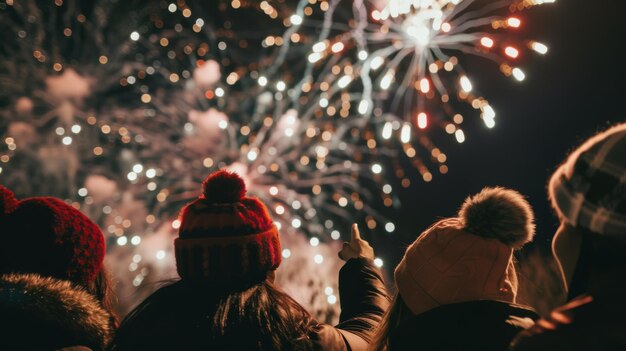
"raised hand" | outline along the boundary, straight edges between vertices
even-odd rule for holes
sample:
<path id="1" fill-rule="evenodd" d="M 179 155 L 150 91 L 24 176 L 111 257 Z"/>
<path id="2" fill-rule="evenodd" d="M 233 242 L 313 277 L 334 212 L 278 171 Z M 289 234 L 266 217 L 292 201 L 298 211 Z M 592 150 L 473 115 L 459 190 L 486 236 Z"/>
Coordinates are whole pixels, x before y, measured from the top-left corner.
<path id="1" fill-rule="evenodd" d="M 360 257 L 368 259 L 374 259 L 374 251 L 367 241 L 363 240 L 360 235 L 360 232 L 356 223 L 353 223 L 351 230 L 351 237 L 349 242 L 344 242 L 341 250 L 338 254 L 342 260 L 347 261 L 352 258 L 358 258 Z"/>

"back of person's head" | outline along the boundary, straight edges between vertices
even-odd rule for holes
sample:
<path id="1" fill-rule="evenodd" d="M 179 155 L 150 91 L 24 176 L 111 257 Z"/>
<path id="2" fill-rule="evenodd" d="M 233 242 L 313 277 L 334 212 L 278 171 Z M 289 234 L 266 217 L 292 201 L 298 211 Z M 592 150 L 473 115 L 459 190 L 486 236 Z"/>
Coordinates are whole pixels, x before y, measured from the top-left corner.
<path id="1" fill-rule="evenodd" d="M 407 249 L 403 258 L 395 270 L 394 275 L 399 294 L 410 309 L 416 315 L 441 305 L 474 300 L 491 300 L 515 302 L 517 291 L 517 277 L 513 259 L 513 251 L 531 240 L 534 233 L 534 219 L 531 207 L 521 194 L 515 191 L 499 187 L 483 189 L 480 193 L 466 199 L 460 210 L 457 218 L 444 219 L 436 223 L 418 237 L 416 241 Z"/>
<path id="2" fill-rule="evenodd" d="M 590 138 L 572 152 L 563 164 L 559 166 L 550 179 L 548 187 L 549 198 L 562 224 L 554 238 L 553 247 L 555 255 L 560 264 L 566 283 L 569 287 L 570 295 L 584 292 L 586 283 L 583 281 L 591 277 L 585 271 L 593 270 L 594 274 L 619 271 L 626 274 L 626 265 L 622 259 L 626 251 L 626 124 L 620 124 L 612 127 Z M 576 274 L 580 279 L 574 279 Z"/>
<path id="3" fill-rule="evenodd" d="M 160 289 L 140 305 L 124 322 L 114 343 L 113 350 L 151 347 L 156 340 L 165 349 L 172 349 L 184 345 L 183 349 L 220 348 L 278 350 L 307 349 L 311 345 L 307 335 L 307 328 L 311 319 L 308 313 L 292 299 L 273 285 L 274 271 L 282 263 L 279 234 L 264 204 L 255 198 L 245 196 L 246 190 L 244 181 L 237 174 L 219 171 L 208 176 L 203 183 L 203 191 L 200 197 L 183 208 L 180 217 L 179 237 L 175 241 L 176 260 L 180 281 Z"/>
<path id="4" fill-rule="evenodd" d="M 33 197 L 18 201 L 9 189 L 0 185 L 0 228 L 3 238 L 3 243 L 0 247 L 0 273 L 33 273 L 70 281 L 88 288 L 93 286 L 103 266 L 105 251 L 104 237 L 99 227 L 82 213 L 73 207 L 56 198 L 50 197 Z"/>
<path id="5" fill-rule="evenodd" d="M 67 280 L 82 287 L 97 297 L 104 307 L 112 313 L 113 294 L 110 280 L 103 263 L 105 254 L 105 239 L 99 227 L 80 211 L 60 200 L 52 197 L 35 197 L 18 200 L 10 190 L 0 185 L 0 230 L 3 235 L 3 244 L 0 248 L 0 273 L 32 273 L 44 276 Z"/>
<path id="6" fill-rule="evenodd" d="M 385 316 L 376 333 L 373 349 L 384 349 L 391 333 L 403 320 L 413 315 L 418 315 L 440 306 L 469 301 L 488 300 L 515 303 L 518 287 L 518 283 L 513 254 L 515 250 L 532 240 L 535 228 L 532 208 L 521 194 L 513 190 L 497 187 L 483 189 L 480 193 L 467 198 L 461 207 L 457 217 L 445 219 L 437 222 L 420 235 L 407 249 L 403 258 L 395 270 L 394 277 L 398 291 L 391 308 Z"/>
<path id="7" fill-rule="evenodd" d="M 112 307 L 113 295 L 108 276 L 104 268 L 105 242 L 104 237 L 99 227 L 80 211 L 60 200 L 52 197 L 35 197 L 18 200 L 10 190 L 0 185 L 0 231 L 4 240 L 0 248 L 0 274 L 35 275 L 45 278 L 52 278 L 71 283 L 74 290 L 81 291 L 76 294 L 89 293 L 97 299 L 97 303 L 109 314 L 110 329 L 116 325 L 116 319 Z"/>
<path id="8" fill-rule="evenodd" d="M 185 206 L 181 212 L 180 219 L 179 238 L 175 240 L 176 261 L 178 274 L 183 280 L 200 282 L 209 281 L 217 288 L 236 291 L 265 280 L 268 273 L 273 271 L 280 265 L 282 256 L 278 231 L 271 218 L 265 205 L 256 198 L 245 196 L 246 188 L 243 179 L 236 174 L 223 171 L 218 171 L 208 176 L 203 183 L 203 192 L 199 198 Z"/>

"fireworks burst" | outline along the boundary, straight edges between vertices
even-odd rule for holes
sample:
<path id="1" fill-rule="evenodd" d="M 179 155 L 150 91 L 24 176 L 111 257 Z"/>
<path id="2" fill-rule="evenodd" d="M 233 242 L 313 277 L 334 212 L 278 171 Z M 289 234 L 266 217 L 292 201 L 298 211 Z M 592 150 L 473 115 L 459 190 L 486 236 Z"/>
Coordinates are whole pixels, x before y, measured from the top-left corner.
<path id="1" fill-rule="evenodd" d="M 92 4 L 59 1 L 41 6 L 34 1 L 0 1 L 2 44 L 0 51 L 0 83 L 10 88 L 0 90 L 1 119 L 0 179 L 22 197 L 40 193 L 64 198 L 99 222 L 108 237 L 110 265 L 118 277 L 122 300 L 133 294 L 136 300 L 149 293 L 131 294 L 130 290 L 147 285 L 145 278 L 156 281 L 173 275 L 172 239 L 180 223 L 175 218 L 182 205 L 198 195 L 202 179 L 211 171 L 221 167 L 241 174 L 250 192 L 268 205 L 285 238 L 283 256 L 308 263 L 310 270 L 337 268 L 335 255 L 326 255 L 353 220 L 364 221 L 369 229 L 393 232 L 396 225 L 383 217 L 384 208 L 400 206 L 390 175 L 398 177 L 403 188 L 411 184 L 410 173 L 397 155 L 404 153 L 426 181 L 433 179 L 423 156 L 433 160 L 441 173 L 447 173 L 446 156 L 428 137 L 427 130 L 437 126 L 464 142 L 462 106 L 466 103 L 478 111 L 488 128 L 495 124 L 495 112 L 487 100 L 476 94 L 470 76 L 460 65 L 464 54 L 481 56 L 498 63 L 503 73 L 522 81 L 525 75 L 515 62 L 523 56 L 521 43 L 508 34 L 522 25 L 521 17 L 497 13 L 520 11 L 541 1 L 500 1 L 483 5 L 478 0 L 380 1 L 300 0 L 296 2 L 213 1 L 194 4 L 98 1 Z M 314 290 L 302 298 L 310 307 L 336 303 L 334 275 L 328 272 L 309 285 L 323 287 L 324 293 Z M 548 47 L 535 41 L 526 45 L 538 53 L 545 53 Z M 293 282 L 293 274 L 285 273 L 283 282 Z"/>
<path id="2" fill-rule="evenodd" d="M 352 110 L 355 98 L 347 87 L 354 76 L 353 65 L 348 58 L 337 55 L 313 62 L 301 60 L 307 53 L 324 51 L 318 44 L 326 39 L 328 32 L 299 31 L 307 1 L 302 1 L 288 21 L 287 29 L 280 35 L 264 35 L 259 46 L 268 49 L 267 59 L 262 57 L 252 63 L 227 48 L 234 46 L 253 46 L 252 39 L 235 29 L 218 34 L 214 28 L 202 27 L 202 36 L 185 29 L 169 33 L 166 27 L 161 31 L 163 35 L 156 40 L 163 51 L 159 71 L 150 79 L 160 81 L 149 86 L 147 107 L 151 110 L 150 117 L 125 123 L 125 127 L 133 134 L 142 135 L 150 155 L 141 159 L 140 172 L 128 172 L 128 180 L 152 196 L 155 214 L 162 212 L 171 217 L 172 210 L 198 195 L 198 185 L 206 173 L 217 168 L 225 168 L 239 173 L 246 181 L 249 191 L 267 202 L 285 231 L 303 231 L 310 236 L 328 236 L 327 232 L 348 226 L 354 219 L 355 210 L 367 214 L 372 227 L 384 218 L 370 205 L 379 201 L 379 193 L 370 191 L 383 185 L 376 185 L 384 181 L 381 163 L 395 153 L 384 147 L 369 147 L 376 137 L 374 128 Z M 274 8 L 266 2 L 260 4 L 264 17 L 279 13 L 293 13 L 293 9 Z M 224 17 L 230 18 L 242 10 L 254 22 L 259 14 L 238 8 L 222 9 Z M 321 22 L 332 22 L 332 3 L 326 11 L 311 12 L 312 18 L 317 14 Z M 384 196 L 389 197 L 391 185 L 386 184 Z M 209 53 L 205 48 L 217 48 Z"/>
<path id="3" fill-rule="evenodd" d="M 511 76 L 518 81 L 525 80 L 525 74 L 518 64 L 525 48 L 540 54 L 547 54 L 547 46 L 538 42 L 518 39 L 517 31 L 523 24 L 520 12 L 533 6 L 554 2 L 554 0 L 509 1 L 439 0 L 374 0 L 370 12 L 361 15 L 359 19 L 368 18 L 366 23 L 356 27 L 364 29 L 353 33 L 358 42 L 368 42 L 370 51 L 361 51 L 357 54 L 363 61 L 359 71 L 363 86 L 360 112 L 386 121 L 380 131 L 382 139 L 389 140 L 396 134 L 396 142 L 402 145 L 405 153 L 411 159 L 425 181 L 432 180 L 432 174 L 418 156 L 415 148 L 424 148 L 439 167 L 440 173 L 447 173 L 446 155 L 424 135 L 424 130 L 434 125 L 455 136 L 457 142 L 463 143 L 466 137 L 461 125 L 465 118 L 461 111 L 465 110 L 463 103 L 480 112 L 480 117 L 488 128 L 494 128 L 496 112 L 487 100 L 478 94 L 470 78 L 472 73 L 465 71 L 461 64 L 468 56 L 478 56 L 496 63 L 504 75 Z"/>
<path id="4" fill-rule="evenodd" d="M 284 257 L 302 260 L 302 253 L 307 251 L 309 268 L 338 267 L 336 255 L 326 255 L 326 238 L 339 239 L 342 226 L 348 228 L 355 210 L 366 212 L 373 224 L 378 213 L 369 205 L 377 200 L 367 187 L 376 183 L 369 164 L 382 150 L 370 150 L 363 145 L 362 134 L 367 132 L 365 122 L 349 114 L 349 99 L 336 86 L 336 75 L 330 69 L 298 66 L 301 56 L 315 41 L 282 31 L 284 15 L 296 24 L 297 17 L 280 14 L 294 9 L 277 9 L 264 2 L 260 8 L 248 9 L 250 17 L 264 24 L 280 17 L 259 39 L 256 32 L 249 38 L 238 28 L 224 29 L 231 24 L 205 24 L 201 17 L 191 18 L 191 10 L 185 5 L 166 4 L 156 8 L 139 6 L 124 16 L 112 16 L 122 10 L 103 1 L 85 8 L 60 1 L 40 7 L 33 1 L 24 4 L 2 3 L 2 13 L 7 45 L 2 47 L 3 83 L 17 88 L 5 91 L 2 127 L 4 137 L 2 182 L 22 196 L 45 194 L 64 198 L 96 219 L 107 234 L 109 253 L 107 261 L 119 279 L 118 290 L 126 308 L 135 303 L 126 297 L 142 298 L 151 288 L 137 295 L 130 290 L 172 276 L 171 240 L 177 228 L 176 215 L 182 204 L 197 195 L 201 178 L 217 167 L 235 170 L 245 178 L 250 192 L 261 197 L 274 213 L 284 235 L 306 233 L 312 240 L 285 239 Z M 309 306 L 334 305 L 333 294 L 320 294 L 315 287 L 303 301 Z M 336 274 L 313 275 L 313 286 L 332 291 Z M 338 106 L 336 113 L 325 115 L 319 113 L 320 95 L 327 106 Z M 254 46 L 259 55 L 249 60 L 237 47 Z M 311 250 L 302 250 L 300 242 L 306 242 Z M 279 45 L 281 40 L 300 45 Z M 219 14 L 231 16 L 220 6 Z M 343 59 L 340 67 L 350 67 Z"/>

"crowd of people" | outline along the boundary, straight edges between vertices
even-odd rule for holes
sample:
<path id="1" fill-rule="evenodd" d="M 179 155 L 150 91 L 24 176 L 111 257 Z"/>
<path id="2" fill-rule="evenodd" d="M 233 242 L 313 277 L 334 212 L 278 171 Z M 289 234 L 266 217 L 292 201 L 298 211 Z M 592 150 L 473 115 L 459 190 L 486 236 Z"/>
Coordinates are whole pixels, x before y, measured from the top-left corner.
<path id="1" fill-rule="evenodd" d="M 379 269 L 373 263 L 374 251 L 353 224 L 350 240 L 344 243 L 338 257 L 346 261 L 339 274 L 340 320 L 336 326 L 321 323 L 273 282 L 281 262 L 280 235 L 265 205 L 256 198 L 246 196 L 245 182 L 235 174 L 221 170 L 209 175 L 203 183 L 201 196 L 181 209 L 179 235 L 175 242 L 176 267 L 180 279 L 158 289 L 121 321 L 114 313 L 110 280 L 103 265 L 106 242 L 98 226 L 78 210 L 55 198 L 39 197 L 18 200 L 9 189 L 0 186 L 0 317 L 0 350 L 120 350 L 512 350 L 626 350 L 626 264 L 623 258 L 626 253 L 626 123 L 599 133 L 578 147 L 555 171 L 548 183 L 548 196 L 561 223 L 552 241 L 569 302 L 540 319 L 531 306 L 520 305 L 516 296 L 520 285 L 513 254 L 533 239 L 535 228 L 532 208 L 523 195 L 514 190 L 491 186 L 466 199 L 455 217 L 439 220 L 418 236 L 408 248 L 394 272 L 395 293 L 390 297 Z"/>

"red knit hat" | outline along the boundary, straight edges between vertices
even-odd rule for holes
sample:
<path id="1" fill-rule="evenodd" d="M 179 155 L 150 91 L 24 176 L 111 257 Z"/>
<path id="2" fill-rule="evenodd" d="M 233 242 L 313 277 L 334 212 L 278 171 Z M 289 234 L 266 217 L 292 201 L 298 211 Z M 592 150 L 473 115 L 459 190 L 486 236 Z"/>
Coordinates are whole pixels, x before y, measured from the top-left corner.
<path id="1" fill-rule="evenodd" d="M 245 196 L 246 190 L 244 181 L 236 174 L 221 170 L 209 175 L 203 183 L 203 193 L 199 198 L 184 207 L 180 214 L 181 225 L 179 231 L 179 238 L 175 240 L 177 271 L 182 279 L 218 283 L 227 290 L 240 290 L 265 280 L 268 272 L 276 269 L 281 264 L 281 251 L 278 231 L 271 218 L 265 205 L 257 199 Z"/>
<path id="2" fill-rule="evenodd" d="M 58 199 L 50 197 L 35 197 L 18 201 L 7 188 L 0 186 L 0 229 L 2 237 L 2 245 L 0 245 L 0 274 L 9 273 L 33 273 L 67 280 L 84 285 L 92 283 L 102 268 L 105 251 L 104 237 L 99 227 L 81 212 Z"/>

